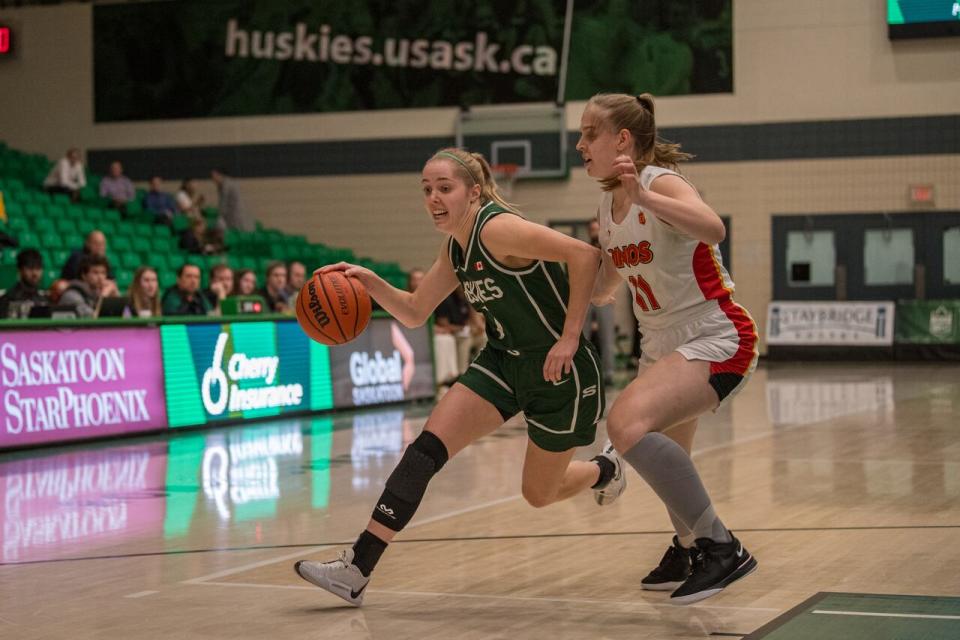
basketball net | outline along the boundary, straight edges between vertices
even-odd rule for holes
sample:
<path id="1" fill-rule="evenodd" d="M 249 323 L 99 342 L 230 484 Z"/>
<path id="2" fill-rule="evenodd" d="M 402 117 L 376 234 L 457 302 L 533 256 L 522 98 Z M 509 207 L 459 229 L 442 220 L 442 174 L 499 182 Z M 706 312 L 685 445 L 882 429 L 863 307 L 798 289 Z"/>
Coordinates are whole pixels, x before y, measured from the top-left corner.
<path id="1" fill-rule="evenodd" d="M 519 166 L 515 164 L 498 164 L 491 166 L 491 171 L 501 193 L 504 197 L 509 198 L 512 194 L 512 190 L 519 170 Z"/>

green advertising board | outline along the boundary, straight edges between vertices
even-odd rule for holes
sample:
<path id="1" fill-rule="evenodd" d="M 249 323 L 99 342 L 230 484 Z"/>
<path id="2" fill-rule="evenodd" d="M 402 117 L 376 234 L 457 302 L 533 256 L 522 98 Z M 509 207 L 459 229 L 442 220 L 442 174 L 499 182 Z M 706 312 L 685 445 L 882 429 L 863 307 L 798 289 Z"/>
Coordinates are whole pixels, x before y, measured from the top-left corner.
<path id="1" fill-rule="evenodd" d="M 293 320 L 215 324 L 167 325 L 160 327 L 169 425 L 173 427 L 204 424 L 212 421 L 245 419 L 279 415 L 286 412 L 318 411 L 333 408 L 333 399 L 328 348 L 307 338 Z"/>
<path id="2" fill-rule="evenodd" d="M 490 0 L 466 3 L 405 0 L 389 3 L 367 0 L 352 2 L 221 0 L 209 2 L 175 1 L 98 4 L 93 7 L 95 98 L 95 118 L 97 122 L 537 102 L 584 100 L 599 91 L 650 92 L 659 95 L 732 92 L 732 0 L 649 0 L 643 3 L 620 0 L 545 0 L 531 4 Z"/>
<path id="3" fill-rule="evenodd" d="M 896 309 L 896 342 L 900 344 L 939 344 L 960 345 L 960 300 L 924 300 L 922 301 L 908 301 L 898 303 Z"/>

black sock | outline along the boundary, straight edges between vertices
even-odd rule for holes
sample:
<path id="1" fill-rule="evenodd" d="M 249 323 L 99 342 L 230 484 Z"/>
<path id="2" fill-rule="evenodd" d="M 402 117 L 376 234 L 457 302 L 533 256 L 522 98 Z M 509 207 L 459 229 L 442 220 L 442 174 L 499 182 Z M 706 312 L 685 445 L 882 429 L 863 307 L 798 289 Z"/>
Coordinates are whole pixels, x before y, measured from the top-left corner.
<path id="1" fill-rule="evenodd" d="M 599 466 L 600 472 L 598 480 L 590 489 L 601 489 L 607 485 L 614 476 L 616 469 L 614 463 L 604 456 L 596 456 L 590 460 Z"/>
<path id="2" fill-rule="evenodd" d="M 365 577 L 369 576 L 375 567 L 388 544 L 371 533 L 365 530 L 358 538 L 353 546 L 354 556 L 353 563 L 361 572 Z"/>

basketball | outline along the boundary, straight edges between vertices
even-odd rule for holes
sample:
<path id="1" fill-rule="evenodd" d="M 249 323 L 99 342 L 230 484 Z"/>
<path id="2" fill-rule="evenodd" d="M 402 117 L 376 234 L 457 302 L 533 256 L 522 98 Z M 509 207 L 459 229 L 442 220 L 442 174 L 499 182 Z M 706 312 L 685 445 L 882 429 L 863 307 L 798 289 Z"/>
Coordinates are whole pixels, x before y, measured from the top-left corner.
<path id="1" fill-rule="evenodd" d="M 301 328 L 312 339 L 323 344 L 331 346 L 343 344 L 352 340 L 364 330 L 369 322 L 372 311 L 371 300 L 363 284 L 355 278 L 345 276 L 340 270 L 314 274 L 303 286 L 297 298 L 296 315 Z"/>

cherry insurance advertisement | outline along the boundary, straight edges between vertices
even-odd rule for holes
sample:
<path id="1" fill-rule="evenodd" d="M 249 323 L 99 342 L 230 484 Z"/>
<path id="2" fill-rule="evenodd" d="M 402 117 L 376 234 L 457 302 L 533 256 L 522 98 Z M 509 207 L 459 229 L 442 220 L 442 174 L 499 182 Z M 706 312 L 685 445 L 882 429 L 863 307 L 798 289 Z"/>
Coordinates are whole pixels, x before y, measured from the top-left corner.
<path id="1" fill-rule="evenodd" d="M 159 331 L 153 328 L 113 329 L 5 332 L 0 335 L 0 449 L 45 443 L 138 432 L 166 428 L 167 420 L 163 391 L 163 375 Z"/>

